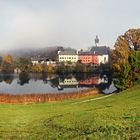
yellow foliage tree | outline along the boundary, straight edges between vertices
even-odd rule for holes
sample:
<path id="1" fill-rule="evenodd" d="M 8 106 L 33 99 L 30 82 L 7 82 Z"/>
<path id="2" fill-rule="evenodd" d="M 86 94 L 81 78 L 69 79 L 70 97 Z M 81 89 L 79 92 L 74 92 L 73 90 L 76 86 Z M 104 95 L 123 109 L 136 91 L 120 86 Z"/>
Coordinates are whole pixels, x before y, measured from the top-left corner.
<path id="1" fill-rule="evenodd" d="M 32 66 L 32 71 L 35 72 L 42 72 L 42 65 L 40 64 L 36 64 Z"/>
<path id="2" fill-rule="evenodd" d="M 47 67 L 47 72 L 52 73 L 54 72 L 54 68 L 52 64 L 49 64 Z"/>
<path id="3" fill-rule="evenodd" d="M 3 61 L 7 63 L 12 63 L 13 61 L 13 60 L 12 56 L 8 54 L 9 55 L 4 55 L 3 57 Z"/>
<path id="4" fill-rule="evenodd" d="M 121 65 L 122 65 L 128 62 L 129 52 L 130 51 L 128 45 L 129 47 L 129 45 L 125 37 L 123 36 L 119 36 L 115 44 L 115 49 L 112 54 L 113 63 L 113 67 L 115 71 L 120 71 L 120 69 Z"/>

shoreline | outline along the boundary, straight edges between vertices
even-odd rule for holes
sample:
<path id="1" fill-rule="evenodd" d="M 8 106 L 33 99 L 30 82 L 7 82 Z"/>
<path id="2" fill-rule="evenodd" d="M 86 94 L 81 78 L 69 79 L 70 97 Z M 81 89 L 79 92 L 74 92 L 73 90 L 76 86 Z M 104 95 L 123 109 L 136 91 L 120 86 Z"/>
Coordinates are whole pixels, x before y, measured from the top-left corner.
<path id="1" fill-rule="evenodd" d="M 95 95 L 99 93 L 99 90 L 94 88 L 89 88 L 91 89 L 86 89 L 78 91 L 66 93 L 45 93 L 47 94 L 43 93 L 38 93 L 22 94 L 17 94 L 19 95 L 15 94 L 5 93 L 0 93 L 0 104 L 13 104 L 24 103 L 22 104 L 31 103 L 41 103 L 55 101 L 61 101 L 70 99 L 74 99 L 88 96 Z"/>

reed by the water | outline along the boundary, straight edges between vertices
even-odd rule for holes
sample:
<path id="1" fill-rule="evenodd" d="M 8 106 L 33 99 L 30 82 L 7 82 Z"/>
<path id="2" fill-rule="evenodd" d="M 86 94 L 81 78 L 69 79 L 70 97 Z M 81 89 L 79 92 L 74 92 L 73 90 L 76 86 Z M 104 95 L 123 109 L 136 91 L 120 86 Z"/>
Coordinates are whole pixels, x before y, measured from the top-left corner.
<path id="1" fill-rule="evenodd" d="M 93 89 L 87 89 L 74 92 L 68 93 L 52 93 L 54 94 L 50 93 L 44 94 L 45 93 L 41 94 L 40 93 L 36 94 L 11 94 L 1 93 L 0 96 L 0 103 L 31 103 L 42 102 L 59 101 L 69 99 L 71 99 L 83 97 L 96 94 L 99 92 L 97 88 L 96 90 L 95 88 Z"/>

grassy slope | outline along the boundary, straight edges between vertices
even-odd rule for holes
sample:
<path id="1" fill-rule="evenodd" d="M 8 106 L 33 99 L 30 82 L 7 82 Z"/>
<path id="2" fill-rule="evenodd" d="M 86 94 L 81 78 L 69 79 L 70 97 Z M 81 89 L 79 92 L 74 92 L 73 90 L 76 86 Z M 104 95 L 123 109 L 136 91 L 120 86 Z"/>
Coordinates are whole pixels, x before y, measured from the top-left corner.
<path id="1" fill-rule="evenodd" d="M 32 140 L 39 139 L 37 140 L 46 139 L 95 139 L 93 140 L 104 139 L 110 140 L 117 139 L 138 139 L 140 136 L 140 86 L 137 86 L 122 93 L 115 94 L 107 98 L 99 100 L 83 103 L 78 103 L 81 101 L 93 98 L 96 98 L 101 95 L 92 96 L 79 99 L 65 101 L 61 102 L 41 103 L 37 104 L 21 105 L 20 104 L 16 105 L 0 105 L 0 139 L 34 139 Z M 72 104 L 76 102 L 78 104 Z"/>

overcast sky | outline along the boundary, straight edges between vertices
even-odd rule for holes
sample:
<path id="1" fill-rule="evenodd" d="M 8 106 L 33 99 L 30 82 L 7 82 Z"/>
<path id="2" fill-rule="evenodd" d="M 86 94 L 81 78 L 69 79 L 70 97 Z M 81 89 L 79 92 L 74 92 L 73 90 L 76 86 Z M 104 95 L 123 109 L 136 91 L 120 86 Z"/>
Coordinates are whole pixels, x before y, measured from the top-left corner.
<path id="1" fill-rule="evenodd" d="M 70 47 L 79 49 L 81 48 L 85 49 L 94 44 L 94 39 L 97 34 L 100 40 L 100 45 L 106 45 L 112 47 L 116 40 L 118 35 L 122 34 L 130 28 L 136 28 L 140 27 L 140 0 L 0 0 L 0 50 L 7 49 L 12 49 L 24 47 L 41 47 L 61 45 L 66 47 Z"/>

